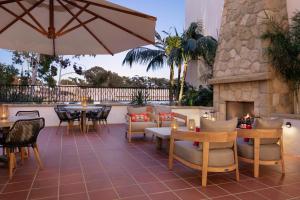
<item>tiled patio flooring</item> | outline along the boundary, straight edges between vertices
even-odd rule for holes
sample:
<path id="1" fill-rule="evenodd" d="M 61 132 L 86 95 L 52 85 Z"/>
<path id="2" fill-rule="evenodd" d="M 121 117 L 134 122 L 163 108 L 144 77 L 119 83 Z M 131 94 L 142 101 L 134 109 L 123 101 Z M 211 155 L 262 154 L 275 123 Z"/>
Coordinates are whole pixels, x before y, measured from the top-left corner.
<path id="1" fill-rule="evenodd" d="M 32 155 L 23 166 L 19 165 L 12 180 L 8 181 L 6 168 L 0 168 L 0 178 L 1 190 L 0 199 L 13 200 L 39 199 L 48 200 L 109 200 L 113 199 L 142 200 L 146 199 L 159 200 L 177 200 L 220 199 L 273 199 L 300 199 L 300 158 L 286 157 L 286 175 L 282 177 L 278 166 L 261 167 L 261 178 L 257 179 L 252 178 L 252 165 L 241 164 L 240 170 L 241 176 L 241 182 L 235 182 L 233 173 L 221 174 L 210 174 L 208 180 L 209 185 L 205 188 L 200 187 L 201 181 L 198 172 L 184 167 L 177 163 L 173 172 L 167 169 L 167 154 L 161 151 L 157 151 L 154 144 L 150 140 L 144 141 L 141 136 L 134 140 L 132 144 L 128 144 L 124 137 L 125 129 L 123 125 L 110 125 L 95 132 L 85 135 L 78 133 L 67 135 L 60 134 L 66 129 L 61 129 L 61 133 L 55 134 L 56 128 L 45 128 L 41 134 L 39 140 L 40 152 L 45 166 L 44 170 L 38 171 Z"/>

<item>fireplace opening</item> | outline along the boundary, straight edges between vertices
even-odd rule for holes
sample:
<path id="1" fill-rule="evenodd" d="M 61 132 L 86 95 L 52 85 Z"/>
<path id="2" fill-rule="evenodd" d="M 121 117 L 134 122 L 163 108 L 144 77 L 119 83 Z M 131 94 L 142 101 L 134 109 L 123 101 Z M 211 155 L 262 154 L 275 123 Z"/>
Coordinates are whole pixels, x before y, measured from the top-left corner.
<path id="1" fill-rule="evenodd" d="M 242 128 L 251 129 L 254 121 L 254 102 L 237 102 L 229 101 L 227 102 L 226 103 L 226 119 L 229 120 L 236 117 L 238 118 L 238 123 L 237 128 Z"/>
<path id="2" fill-rule="evenodd" d="M 254 102 L 243 102 L 227 101 L 226 104 L 226 119 L 229 120 L 236 117 L 240 119 L 241 118 L 246 117 L 244 116 L 250 115 L 250 117 L 254 117 Z"/>

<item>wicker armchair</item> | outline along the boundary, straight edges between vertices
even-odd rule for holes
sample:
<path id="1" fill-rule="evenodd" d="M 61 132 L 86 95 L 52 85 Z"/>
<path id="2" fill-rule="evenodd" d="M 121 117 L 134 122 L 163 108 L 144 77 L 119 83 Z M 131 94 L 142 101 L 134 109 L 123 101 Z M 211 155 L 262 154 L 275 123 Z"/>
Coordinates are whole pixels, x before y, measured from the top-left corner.
<path id="1" fill-rule="evenodd" d="M 37 144 L 37 138 L 40 132 L 44 127 L 45 126 L 45 122 L 44 118 L 34 118 L 36 119 L 17 120 L 7 134 L 4 135 L 1 142 L 7 153 L 9 161 L 9 177 L 12 178 L 13 170 L 16 166 L 16 164 L 15 149 L 27 147 L 32 147 L 34 152 L 35 158 L 36 159 L 38 163 L 40 168 L 42 169 L 43 167 L 39 154 L 39 152 Z"/>
<path id="2" fill-rule="evenodd" d="M 31 111 L 18 111 L 16 114 L 16 116 L 21 116 L 36 117 L 40 117 L 40 114 L 38 110 L 33 110 Z"/>

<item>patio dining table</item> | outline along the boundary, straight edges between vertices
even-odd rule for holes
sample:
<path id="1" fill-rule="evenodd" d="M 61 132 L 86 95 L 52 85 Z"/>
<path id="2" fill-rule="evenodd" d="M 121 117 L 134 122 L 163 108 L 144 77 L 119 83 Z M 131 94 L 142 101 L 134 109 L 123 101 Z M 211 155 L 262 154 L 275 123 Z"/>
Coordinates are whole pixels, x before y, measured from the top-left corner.
<path id="1" fill-rule="evenodd" d="M 86 115 L 88 111 L 90 111 L 97 110 L 102 108 L 101 106 L 87 105 L 88 106 L 78 105 L 74 105 L 70 106 L 66 106 L 65 109 L 75 111 L 77 111 L 81 112 L 81 116 L 80 121 L 83 133 L 87 133 L 87 122 Z"/>

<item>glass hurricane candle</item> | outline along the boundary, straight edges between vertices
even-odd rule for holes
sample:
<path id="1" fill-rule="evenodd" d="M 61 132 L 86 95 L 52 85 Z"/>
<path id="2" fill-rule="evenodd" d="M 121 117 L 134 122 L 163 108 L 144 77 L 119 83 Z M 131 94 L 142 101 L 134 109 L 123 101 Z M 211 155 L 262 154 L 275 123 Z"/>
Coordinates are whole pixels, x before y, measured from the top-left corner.
<path id="1" fill-rule="evenodd" d="M 178 125 L 177 120 L 173 119 L 171 123 L 171 128 L 174 132 L 175 131 L 178 129 Z"/>
<path id="2" fill-rule="evenodd" d="M 6 120 L 8 117 L 8 106 L 6 105 L 0 105 L 0 114 L 1 120 Z"/>
<path id="3" fill-rule="evenodd" d="M 195 124 L 195 120 L 193 119 L 189 119 L 188 124 L 188 129 L 191 131 L 195 131 L 195 126 L 196 128 Z"/>

